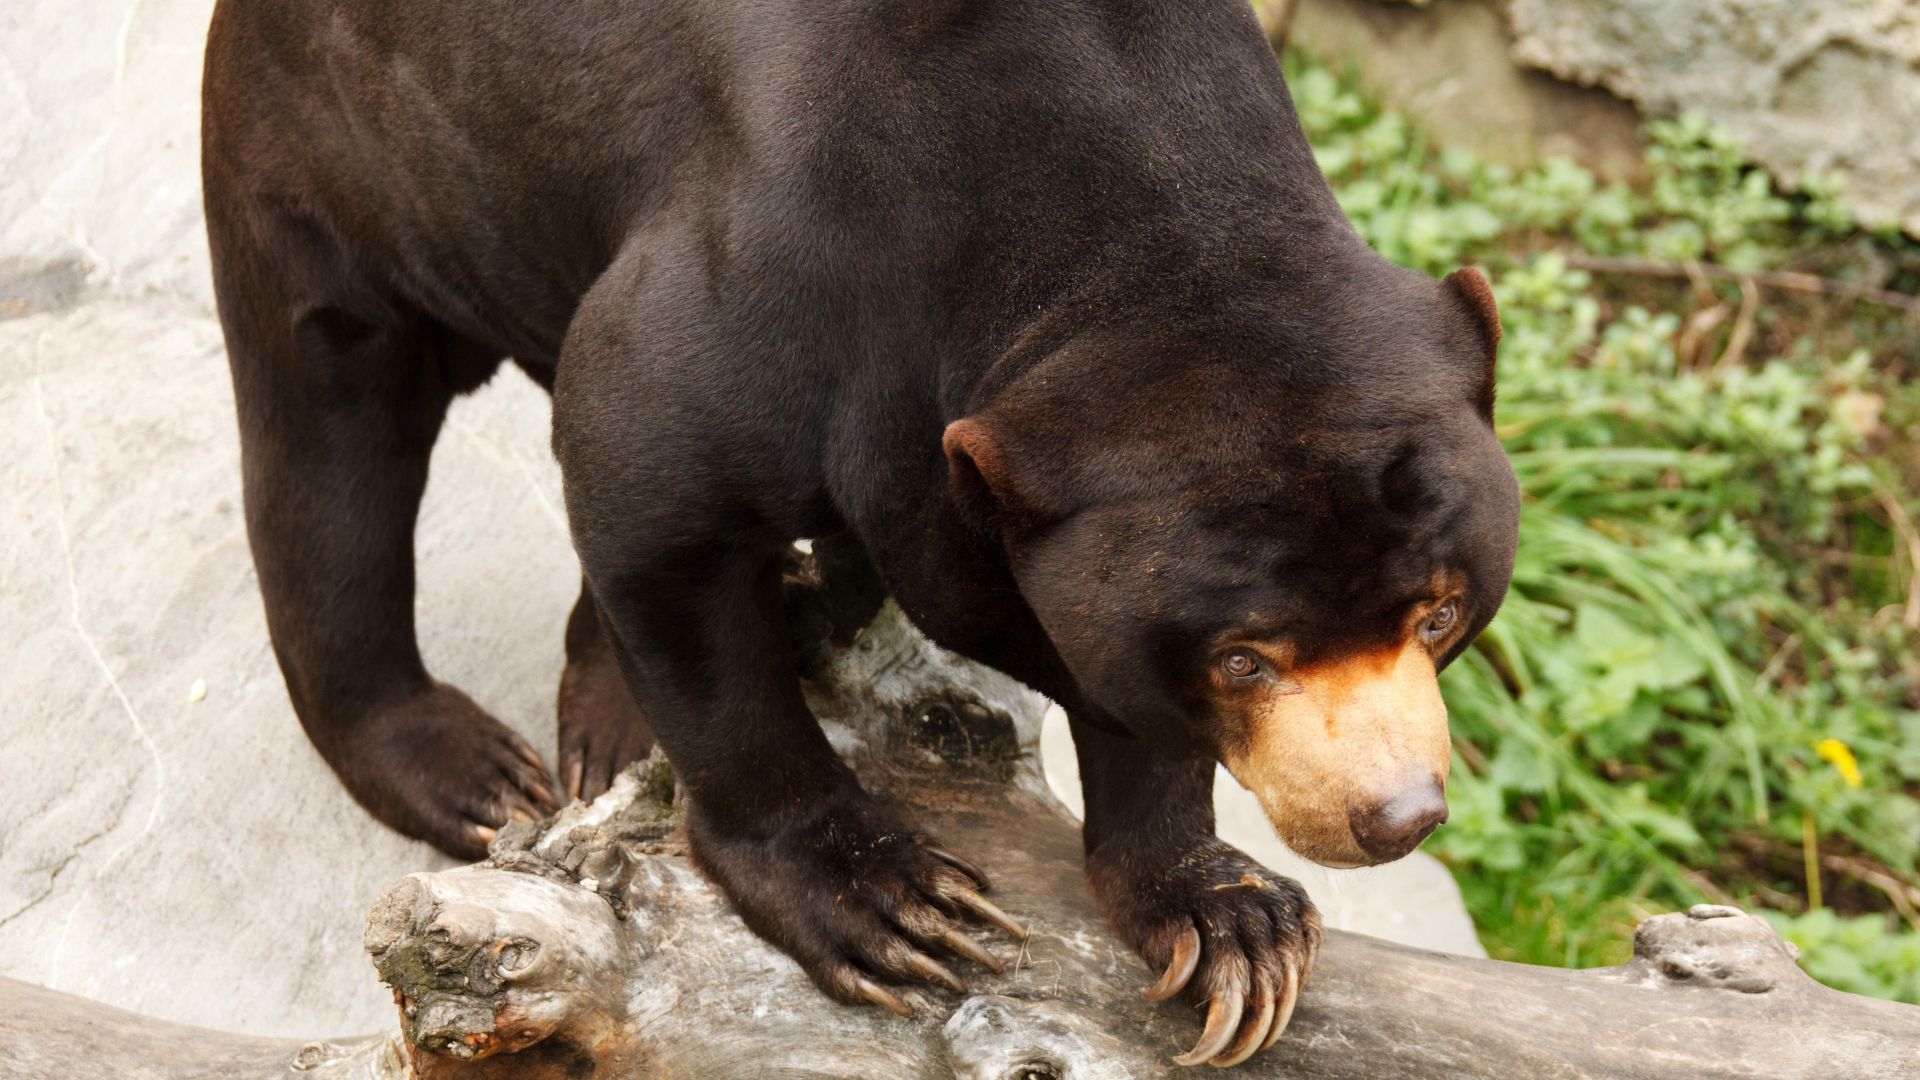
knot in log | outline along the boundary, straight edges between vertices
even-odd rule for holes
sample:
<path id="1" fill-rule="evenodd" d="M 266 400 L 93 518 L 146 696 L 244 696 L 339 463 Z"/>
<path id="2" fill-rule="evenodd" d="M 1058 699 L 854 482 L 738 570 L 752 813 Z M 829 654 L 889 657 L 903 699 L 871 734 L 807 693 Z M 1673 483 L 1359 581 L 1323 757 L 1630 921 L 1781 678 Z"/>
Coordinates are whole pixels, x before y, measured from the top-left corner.
<path id="1" fill-rule="evenodd" d="M 1701 904 L 1684 913 L 1672 913 L 1649 918 L 1636 929 L 1632 967 L 1676 983 L 1755 994 L 1770 992 L 1786 984 L 1810 981 L 1797 965 L 1797 950 L 1764 921 L 1735 907 Z"/>

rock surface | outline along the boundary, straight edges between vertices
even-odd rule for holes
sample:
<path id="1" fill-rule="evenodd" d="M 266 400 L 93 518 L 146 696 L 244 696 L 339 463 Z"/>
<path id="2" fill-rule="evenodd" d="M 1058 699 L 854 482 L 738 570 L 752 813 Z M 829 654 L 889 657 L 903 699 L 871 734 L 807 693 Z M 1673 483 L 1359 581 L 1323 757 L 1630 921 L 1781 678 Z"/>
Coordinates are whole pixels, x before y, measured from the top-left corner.
<path id="1" fill-rule="evenodd" d="M 208 280 L 197 183 L 197 77 L 210 0 L 9 0 L 0 11 L 0 338 L 0 624 L 0 751 L 9 771 L 0 806 L 0 974 L 176 1021 L 254 1035 L 308 1036 L 387 1029 L 394 1009 L 360 948 L 366 912 L 384 883 L 449 861 L 372 823 L 342 791 L 294 720 L 269 648 L 242 524 L 232 401 Z M 563 624 L 579 582 L 561 516 L 543 394 L 512 369 L 455 407 L 438 449 L 418 537 L 420 634 L 429 665 L 550 753 Z M 1478 951 L 1450 878 L 1429 860 L 1306 880 L 1331 924 L 1439 949 Z M 1264 858 L 1279 859 L 1265 823 L 1224 785 L 1223 832 Z"/>
<path id="2" fill-rule="evenodd" d="M 1572 156 L 1609 178 L 1631 179 L 1638 167 L 1637 115 L 1697 113 L 1728 129 L 1788 189 L 1811 171 L 1839 170 L 1848 176 L 1847 199 L 1861 220 L 1920 234 L 1920 5 L 1902 0 L 1457 0 L 1255 0 L 1270 28 L 1291 8 L 1292 39 L 1338 62 L 1354 65 L 1395 105 L 1415 115 L 1441 140 L 1516 165 L 1551 155 Z"/>
<path id="3" fill-rule="evenodd" d="M 1511 0 L 1515 60 L 1581 84 L 1599 85 L 1655 114 L 1697 112 L 1730 129 L 1756 158 L 1790 187 L 1809 170 L 1840 169 L 1850 178 L 1849 199 L 1864 221 L 1897 224 L 1920 236 L 1920 5 L 1904 0 Z"/>
<path id="4" fill-rule="evenodd" d="M 1489 160 L 1522 167 L 1551 156 L 1570 156 L 1609 179 L 1632 180 L 1642 169 L 1641 117 L 1633 106 L 1602 90 L 1572 85 L 1518 64 L 1509 56 L 1509 31 L 1504 6 L 1497 0 L 1444 0 L 1435 4 L 1367 0 L 1258 0 L 1256 5 L 1271 31 L 1291 1 L 1290 39 L 1339 66 L 1358 71 L 1371 91 L 1412 117 L 1439 143 L 1466 148 Z"/>

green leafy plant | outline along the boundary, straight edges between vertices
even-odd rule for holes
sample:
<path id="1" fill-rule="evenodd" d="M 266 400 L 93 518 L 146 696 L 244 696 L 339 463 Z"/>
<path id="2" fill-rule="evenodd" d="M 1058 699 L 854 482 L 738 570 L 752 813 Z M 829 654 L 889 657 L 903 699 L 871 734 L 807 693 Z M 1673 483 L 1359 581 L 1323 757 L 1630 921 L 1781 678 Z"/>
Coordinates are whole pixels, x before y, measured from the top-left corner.
<path id="1" fill-rule="evenodd" d="M 1385 257 L 1438 274 L 1470 260 L 1490 268 L 1507 332 L 1500 354 L 1498 427 L 1526 496 L 1513 589 L 1496 622 L 1443 679 L 1456 737 L 1452 822 L 1428 846 L 1451 866 L 1491 953 L 1541 963 L 1590 964 L 1624 960 L 1638 918 L 1708 900 L 1766 910 L 1818 978 L 1850 990 L 1920 1002 L 1920 550 L 1919 388 L 1904 367 L 1920 339 L 1911 317 L 1831 295 L 1763 296 L 1752 281 L 1689 278 L 1675 268 L 1710 260 L 1728 274 L 1793 269 L 1875 288 L 1912 289 L 1920 280 L 1920 248 L 1895 234 L 1860 229 L 1843 206 L 1836 177 L 1809 177 L 1796 194 L 1780 191 L 1724 133 L 1693 117 L 1650 123 L 1644 183 L 1608 184 L 1566 160 L 1519 171 L 1429 146 L 1413 126 L 1321 62 L 1291 56 L 1289 84 L 1316 155 L 1357 228 Z M 1670 274 L 1600 274 L 1579 267 L 1597 256 Z"/>

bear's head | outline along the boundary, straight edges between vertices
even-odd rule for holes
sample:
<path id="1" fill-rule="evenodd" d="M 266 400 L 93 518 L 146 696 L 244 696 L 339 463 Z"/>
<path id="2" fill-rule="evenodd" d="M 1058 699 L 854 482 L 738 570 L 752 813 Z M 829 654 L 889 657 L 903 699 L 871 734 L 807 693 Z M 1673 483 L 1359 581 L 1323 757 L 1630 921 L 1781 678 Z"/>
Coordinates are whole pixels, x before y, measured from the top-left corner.
<path id="1" fill-rule="evenodd" d="M 1441 281 L 1379 265 L 1359 279 L 1294 292 L 1286 303 L 1254 298 L 1181 319 L 1081 330 L 944 432 L 952 495 L 964 512 L 996 532 L 1020 589 L 1073 677 L 1082 704 L 1170 752 L 1213 756 L 1258 796 L 1278 833 L 1297 852 L 1329 866 L 1368 865 L 1403 857 L 1444 820 L 1450 741 L 1437 675 L 1491 619 L 1509 587 L 1517 531 L 1519 489 L 1492 427 L 1494 351 L 1501 332 L 1489 287 L 1478 271 L 1462 270 Z"/>

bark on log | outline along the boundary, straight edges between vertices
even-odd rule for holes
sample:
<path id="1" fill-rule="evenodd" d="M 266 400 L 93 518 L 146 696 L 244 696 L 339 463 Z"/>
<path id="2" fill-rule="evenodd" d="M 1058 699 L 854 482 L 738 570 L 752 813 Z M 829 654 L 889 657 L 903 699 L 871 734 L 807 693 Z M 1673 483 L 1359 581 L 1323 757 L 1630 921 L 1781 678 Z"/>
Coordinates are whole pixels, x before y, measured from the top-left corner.
<path id="1" fill-rule="evenodd" d="M 810 699 L 837 747 L 870 784 L 912 804 L 923 826 L 993 875 L 995 900 L 1034 930 L 1017 963 L 998 976 L 971 969 L 969 995 L 915 993 L 916 1020 L 831 1004 L 782 956 L 750 934 L 678 849 L 670 772 L 659 759 L 630 769 L 606 796 L 541 824 L 503 831 L 487 863 L 397 881 L 374 905 L 365 942 L 396 996 L 400 1031 L 383 1037 L 291 1047 L 180 1028 L 0 981 L 0 1076 L 63 1075 L 48 1062 L 72 1062 L 71 1076 L 395 1078 L 835 1077 L 1099 1080 L 1174 1074 L 1166 1059 L 1195 1042 L 1200 1020 L 1191 1008 L 1143 1002 L 1152 974 L 1108 934 L 1081 881 L 1077 825 L 1048 793 L 1036 756 L 1043 701 L 1001 676 L 933 650 L 890 605 L 855 635 L 872 607 L 798 587 L 794 620 L 813 652 Z M 1767 924 L 1728 907 L 1650 918 L 1637 932 L 1634 960 L 1620 968 L 1568 971 L 1437 954 L 1332 931 L 1288 1031 L 1276 1047 L 1239 1067 L 1243 1075 L 1325 1080 L 1512 1078 L 1911 1080 L 1920 1077 L 1920 1008 L 1849 996 L 1814 983 Z"/>

